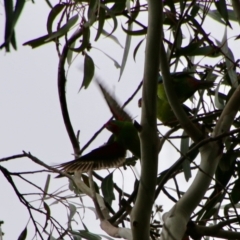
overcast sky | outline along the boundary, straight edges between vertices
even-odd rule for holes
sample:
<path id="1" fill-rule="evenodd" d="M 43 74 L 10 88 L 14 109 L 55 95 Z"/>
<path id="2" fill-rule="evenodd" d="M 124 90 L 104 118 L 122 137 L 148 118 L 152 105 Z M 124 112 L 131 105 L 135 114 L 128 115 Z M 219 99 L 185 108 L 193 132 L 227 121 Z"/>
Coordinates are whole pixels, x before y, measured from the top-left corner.
<path id="1" fill-rule="evenodd" d="M 46 163 L 52 165 L 73 159 L 73 152 L 62 118 L 58 99 L 57 78 L 58 59 L 55 49 L 55 45 L 51 43 L 36 49 L 32 49 L 27 46 L 22 46 L 22 43 L 46 34 L 46 21 L 49 11 L 48 6 L 42 1 L 38 1 L 34 4 L 28 1 L 16 29 L 18 51 L 11 50 L 11 53 L 0 52 L 1 79 L 0 98 L 1 119 L 0 124 L 0 158 L 20 154 L 22 150 L 30 152 Z M 68 73 L 67 94 L 70 116 L 75 131 L 81 130 L 80 139 L 81 147 L 85 144 L 98 129 L 108 120 L 111 115 L 102 97 L 94 83 L 90 85 L 89 89 L 78 92 L 82 79 L 83 56 L 79 55 L 72 64 Z M 132 41 L 133 48 L 130 53 L 128 63 L 120 82 L 118 82 L 119 70 L 115 68 L 113 62 L 98 50 L 92 49 L 89 53 L 95 61 L 97 75 L 101 77 L 122 103 L 128 99 L 136 88 L 143 74 L 144 45 L 140 48 L 135 62 L 133 61 L 132 54 L 134 48 L 141 38 Z M 2 228 L 5 234 L 4 239 L 16 239 L 24 228 L 28 220 L 28 214 L 26 209 L 19 201 L 6 179 L 0 174 L 1 189 L 0 208 L 0 220 L 4 221 Z M 98 43 L 92 41 L 92 46 L 103 50 L 121 63 L 123 49 L 112 41 L 102 37 Z M 27 159 L 16 159 L 3 164 L 11 172 L 42 169 Z M 177 159 L 177 152 L 172 150 L 169 146 L 164 148 L 159 157 L 167 161 L 160 161 L 159 169 L 163 170 Z M 130 170 L 126 175 L 122 186 L 122 174 L 118 169 L 114 174 L 114 178 L 124 190 L 131 189 L 134 177 Z M 95 221 L 95 215 L 88 210 L 85 216 L 87 226 L 92 232 L 100 233 L 99 223 Z M 140 111 L 137 107 L 137 102 L 140 96 L 140 92 L 127 108 L 129 113 L 140 122 Z M 105 129 L 86 152 L 105 143 L 110 135 Z M 58 212 L 58 207 L 53 206 L 51 209 L 55 217 L 62 219 L 62 223 L 66 225 L 67 218 L 66 211 Z M 38 174 L 29 178 L 34 182 L 44 188 L 46 174 Z M 67 179 L 52 179 L 51 184 L 52 191 L 68 183 Z M 22 192 L 29 193 L 33 189 L 16 178 L 17 185 Z M 4 8 L 0 7 L 0 29 L 4 28 Z M 164 209 L 167 210 L 166 198 L 161 198 L 157 204 L 165 204 Z M 118 35 L 120 43 L 124 45 L 124 35 Z M 81 221 L 75 229 L 83 229 Z M 29 233 L 28 239 L 32 239 L 33 229 Z M 107 171 L 103 171 L 103 175 L 108 175 Z M 87 205 L 93 204 L 89 200 Z M 1 30 L 3 40 L 3 30 Z"/>

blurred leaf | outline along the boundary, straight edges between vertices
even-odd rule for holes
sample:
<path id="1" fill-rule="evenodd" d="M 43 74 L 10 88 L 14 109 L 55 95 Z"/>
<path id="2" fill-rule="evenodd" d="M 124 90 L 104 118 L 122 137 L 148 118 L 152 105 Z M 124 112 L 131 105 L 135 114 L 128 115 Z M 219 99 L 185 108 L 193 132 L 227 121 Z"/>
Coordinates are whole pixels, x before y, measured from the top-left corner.
<path id="1" fill-rule="evenodd" d="M 109 33 L 103 29 L 102 32 L 102 34 L 109 38 L 119 45 L 122 49 L 123 47 L 117 38 L 117 36 L 116 38 L 113 34 L 109 35 L 111 34 Z"/>
<path id="2" fill-rule="evenodd" d="M 111 206 L 112 202 L 112 200 L 115 200 L 114 190 L 113 185 L 114 187 L 113 178 L 113 173 L 110 173 L 108 176 L 103 179 L 101 187 L 104 198 L 107 203 Z"/>
<path id="3" fill-rule="evenodd" d="M 25 240 L 27 236 L 27 228 L 26 226 L 24 230 L 23 230 L 18 238 L 18 240 Z"/>
<path id="4" fill-rule="evenodd" d="M 42 199 L 44 200 L 48 191 L 49 186 L 51 177 L 49 173 L 47 176 L 47 177 L 44 188 L 43 198 Z"/>
<path id="5" fill-rule="evenodd" d="M 123 57 L 122 59 L 120 72 L 119 77 L 119 81 L 121 77 L 125 67 L 127 60 L 128 54 L 130 49 L 131 41 L 131 36 L 127 34 L 126 37 L 124 49 Z M 128 30 L 131 30 L 132 28 L 132 24 L 128 24 Z"/>
<path id="6" fill-rule="evenodd" d="M 235 183 L 231 193 L 230 195 L 232 200 L 234 204 L 238 203 L 240 200 L 240 178 L 238 178 Z"/>
<path id="7" fill-rule="evenodd" d="M 136 55 L 138 50 L 142 43 L 145 39 L 144 37 L 137 45 L 134 50 L 133 57 L 135 62 L 136 60 Z"/>
<path id="8" fill-rule="evenodd" d="M 231 28 L 231 25 L 229 21 L 228 14 L 227 6 L 225 0 L 216 0 L 218 1 L 214 1 L 216 7 L 219 13 L 224 20 L 226 25 L 230 26 Z"/>
<path id="9" fill-rule="evenodd" d="M 58 4 L 54 6 L 51 10 L 48 16 L 47 23 L 47 28 L 48 34 L 51 34 L 52 32 L 52 26 L 53 22 L 59 13 L 62 11 L 65 6 L 62 4 Z"/>
<path id="10" fill-rule="evenodd" d="M 211 17 L 213 19 L 222 24 L 226 24 L 225 23 L 221 18 L 221 16 L 218 11 L 214 10 L 210 10 L 210 8 L 207 14 L 207 16 Z M 203 12 L 205 12 L 205 5 L 203 5 L 199 4 L 199 9 Z"/>
<path id="11" fill-rule="evenodd" d="M 219 93 L 219 89 L 221 85 L 221 82 L 219 82 L 215 90 L 215 96 L 214 100 L 215 102 L 215 106 L 219 109 L 223 109 L 225 105 L 223 99 L 220 97 L 219 96 L 218 91 Z"/>
<path id="12" fill-rule="evenodd" d="M 116 68 L 120 68 L 121 66 L 116 60 L 106 53 L 100 49 L 98 48 L 94 48 L 100 51 L 101 52 L 111 60 L 113 61 Z"/>
<path id="13" fill-rule="evenodd" d="M 79 235 L 85 239 L 90 240 L 101 240 L 102 238 L 98 235 L 90 232 L 86 230 L 80 230 L 79 233 Z"/>
<path id="14" fill-rule="evenodd" d="M 72 62 L 73 50 L 71 49 L 74 49 L 76 42 L 75 40 L 69 47 L 67 55 L 67 63 L 70 65 Z"/>
<path id="15" fill-rule="evenodd" d="M 126 7 L 126 0 L 117 0 L 119 1 L 115 1 L 114 4 L 110 10 L 115 14 L 123 12 Z"/>
<path id="16" fill-rule="evenodd" d="M 89 26 L 92 25 L 96 18 L 96 12 L 98 5 L 98 0 L 89 0 L 88 11 L 88 21 L 87 25 Z"/>
<path id="17" fill-rule="evenodd" d="M 211 46 L 199 47 L 198 46 L 199 43 L 192 43 L 186 47 L 182 48 L 176 50 L 176 55 L 173 57 L 188 56 L 199 56 L 214 57 L 218 57 L 220 56 L 220 52 L 219 49 L 215 48 Z"/>
<path id="18" fill-rule="evenodd" d="M 191 173 L 190 162 L 188 158 L 186 158 L 183 163 L 182 165 L 185 178 L 186 182 L 187 181 L 191 178 Z M 185 138 L 182 138 L 181 141 L 180 150 L 183 155 L 186 155 L 189 150 L 189 137 Z M 186 136 L 187 135 L 185 131 L 183 131 L 182 136 Z"/>
<path id="19" fill-rule="evenodd" d="M 104 25 L 106 16 L 105 9 L 101 7 L 100 6 L 99 13 L 98 22 L 98 26 L 97 35 L 96 33 L 95 41 L 97 41 L 101 34 L 103 30 Z"/>
<path id="20" fill-rule="evenodd" d="M 43 228 L 43 230 L 45 230 L 48 224 L 48 220 L 49 220 L 51 216 L 51 212 L 49 207 L 46 202 L 43 202 L 44 208 L 46 211 L 46 217 L 45 224 Z"/>
<path id="21" fill-rule="evenodd" d="M 103 4 L 99 5 L 104 9 L 106 10 L 107 14 L 109 14 L 109 15 L 112 19 L 114 24 L 113 27 L 113 28 L 109 35 L 113 35 L 112 34 L 117 28 L 118 24 L 117 19 L 115 15 L 108 7 Z"/>
<path id="22" fill-rule="evenodd" d="M 58 38 L 66 34 L 77 21 L 78 20 L 78 16 L 76 13 L 76 15 L 69 19 L 67 23 L 65 24 L 55 32 L 54 32 L 51 34 L 49 36 L 46 41 L 50 41 L 56 39 L 54 38 Z"/>
<path id="23" fill-rule="evenodd" d="M 71 221 L 77 210 L 75 205 L 74 205 L 70 203 L 68 203 L 69 207 L 69 212 L 68 221 L 68 225 L 71 226 Z"/>
<path id="24" fill-rule="evenodd" d="M 85 53 L 84 64 L 84 75 L 82 85 L 80 89 L 79 88 L 79 92 L 84 86 L 84 89 L 87 89 L 93 78 L 94 74 L 94 72 L 95 68 L 94 63 L 92 59 L 89 55 Z"/>

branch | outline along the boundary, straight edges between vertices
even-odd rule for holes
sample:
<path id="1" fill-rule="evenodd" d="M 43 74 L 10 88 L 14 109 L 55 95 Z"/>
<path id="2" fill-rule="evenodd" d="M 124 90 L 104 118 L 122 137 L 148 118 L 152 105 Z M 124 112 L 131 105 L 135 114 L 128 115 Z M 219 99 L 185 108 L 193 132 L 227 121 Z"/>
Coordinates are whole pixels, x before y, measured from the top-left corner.
<path id="1" fill-rule="evenodd" d="M 162 38 L 162 32 L 160 29 L 160 22 L 163 20 L 159 10 L 162 9 L 162 1 L 156 0 L 148 0 L 148 30 L 146 42 L 144 74 L 142 100 L 142 112 L 141 121 L 142 129 L 140 133 L 141 147 L 141 173 L 138 193 L 134 207 L 131 214 L 131 223 L 133 235 L 133 239 L 139 240 L 140 239 L 149 239 L 150 229 L 150 222 L 152 207 L 154 202 L 158 163 L 158 145 L 159 140 L 157 135 L 156 118 L 156 107 L 157 85 L 159 58 L 159 43 Z"/>

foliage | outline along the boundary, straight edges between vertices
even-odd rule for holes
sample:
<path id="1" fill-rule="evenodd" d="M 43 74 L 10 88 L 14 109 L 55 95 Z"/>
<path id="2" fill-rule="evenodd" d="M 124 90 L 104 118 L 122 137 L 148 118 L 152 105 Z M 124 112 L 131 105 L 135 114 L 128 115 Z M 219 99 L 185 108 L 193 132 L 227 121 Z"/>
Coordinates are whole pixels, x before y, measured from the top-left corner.
<path id="1" fill-rule="evenodd" d="M 160 64 L 168 98 L 178 120 L 166 133 L 166 127 L 158 122 L 159 148 L 161 152 L 169 142 L 179 153 L 179 157 L 171 167 L 157 174 L 154 198 L 155 202 L 152 208 L 150 223 L 150 235 L 152 239 L 160 239 L 163 225 L 168 213 L 164 206 L 157 205 L 158 199 L 165 195 L 172 201 L 173 205 L 186 196 L 193 185 L 187 189 L 179 182 L 180 176 L 184 176 L 187 181 L 195 179 L 197 172 L 205 175 L 211 185 L 203 183 L 206 187 L 200 200 L 191 212 L 183 231 L 185 237 L 196 239 L 206 236 L 233 239 L 239 239 L 239 206 L 240 196 L 239 192 L 240 180 L 239 147 L 240 137 L 239 130 L 240 120 L 238 112 L 239 104 L 236 94 L 239 89 L 239 59 L 233 48 L 234 42 L 238 42 L 239 35 L 232 39 L 227 35 L 235 29 L 239 14 L 236 1 L 228 5 L 225 0 L 215 1 L 176 1 L 168 0 L 163 2 L 163 36 L 162 41 L 166 49 L 166 62 Z M 124 34 L 126 38 L 121 65 L 114 59 L 110 57 L 110 53 L 105 53 L 114 63 L 116 67 L 120 67 L 120 80 L 130 52 L 134 59 L 145 42 L 151 26 L 147 24 L 145 16 L 149 9 L 148 3 L 137 0 L 132 2 L 124 0 L 88 1 L 71 0 L 73 1 L 60 2 L 51 8 L 48 16 L 46 34 L 23 44 L 35 48 L 54 41 L 59 57 L 58 88 L 61 108 L 65 125 L 76 156 L 81 155 L 101 132 L 102 128 L 80 149 L 77 137 L 74 132 L 68 112 L 65 91 L 66 76 L 65 71 L 66 61 L 69 65 L 75 57 L 84 58 L 84 75 L 80 90 L 88 88 L 94 78 L 95 66 L 96 59 L 91 58 L 92 42 L 97 41 L 104 35 L 119 44 L 118 38 L 113 34 Z M 50 175 L 47 179 L 44 190 L 24 177 L 24 172 L 11 172 L 0 164 L 0 169 L 20 200 L 28 210 L 30 218 L 35 228 L 35 238 L 62 239 L 67 235 L 74 239 L 101 239 L 101 236 L 91 233 L 82 221 L 83 229 L 79 230 L 73 229 L 72 222 L 79 221 L 76 216 L 82 208 L 87 208 L 82 201 L 82 196 L 86 195 L 93 200 L 95 207 L 87 210 L 93 210 L 100 219 L 102 228 L 110 237 L 104 236 L 108 239 L 120 236 L 131 239 L 131 235 L 125 225 L 131 221 L 133 227 L 135 227 L 130 215 L 136 199 L 139 187 L 142 183 L 136 177 L 133 192 L 125 192 L 114 179 L 114 171 L 110 168 L 110 174 L 103 176 L 98 172 L 83 174 L 80 181 L 79 175 L 73 177 L 53 167 L 49 166 L 30 154 L 24 152 L 23 154 L 2 158 L 0 163 L 14 159 L 25 157 L 42 166 L 48 171 L 61 174 L 69 179 L 69 191 L 60 189 L 49 193 Z M 166 64 L 170 72 L 183 71 L 189 72 L 200 81 L 215 81 L 216 85 L 214 89 L 200 90 L 186 104 L 190 109 L 190 118 L 198 132 L 193 131 L 184 125 L 171 97 L 167 85 L 168 78 L 165 74 L 161 64 Z M 25 1 L 17 0 L 14 8 L 13 1 L 5 1 L 6 24 L 5 29 L 5 39 L 1 47 L 10 52 L 10 46 L 16 49 L 15 27 L 21 13 L 24 14 L 24 7 Z M 13 177 L 21 178 L 36 188 L 40 203 L 40 207 L 36 207 L 29 201 L 27 196 L 19 191 L 16 182 Z M 59 203 L 68 210 L 67 219 L 67 228 L 61 225 L 51 211 L 52 205 Z M 218 152 L 213 157 L 213 162 L 216 161 L 216 168 L 212 165 L 213 175 L 209 174 L 201 165 L 205 160 L 204 155 L 209 149 L 210 145 Z M 211 35 L 212 22 L 225 30 L 217 38 Z M 129 169 L 137 163 L 137 156 L 127 159 L 124 168 Z M 45 221 L 40 224 L 36 222 L 33 211 L 45 216 Z M 139 86 L 123 107 L 129 103 L 140 89 L 143 84 L 139 78 Z M 139 42 L 131 53 L 131 38 L 137 38 Z M 27 226 L 20 235 L 18 239 L 27 239 Z M 162 211 L 167 212 L 163 220 L 158 218 Z M 119 22 L 127 20 L 126 24 L 119 27 Z M 160 62 L 164 57 L 163 49 L 160 55 Z M 145 125 L 137 127 L 141 137 L 141 128 Z M 169 183 L 174 184 L 175 188 L 169 188 Z M 111 22 L 111 29 L 107 26 L 106 22 Z M 201 153 L 201 163 L 197 157 Z M 113 203 L 114 199 L 118 203 L 117 207 Z M 33 171 L 35 175 L 43 172 Z M 182 232 L 177 239 L 182 239 Z M 193 187 L 201 189 L 200 185 Z M 159 159 L 160 166 L 163 159 Z M 128 182 L 127 176 L 123 180 Z M 164 239 L 172 239 L 168 236 Z"/>

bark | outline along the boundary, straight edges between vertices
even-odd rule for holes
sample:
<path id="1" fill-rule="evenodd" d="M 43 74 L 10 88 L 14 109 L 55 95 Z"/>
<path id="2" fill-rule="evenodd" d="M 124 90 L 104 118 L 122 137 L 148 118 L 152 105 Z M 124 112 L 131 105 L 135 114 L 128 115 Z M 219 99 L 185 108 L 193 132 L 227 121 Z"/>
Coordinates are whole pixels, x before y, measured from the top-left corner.
<path id="1" fill-rule="evenodd" d="M 145 54 L 144 77 L 142 99 L 142 112 L 141 121 L 142 129 L 140 133 L 141 145 L 141 172 L 139 188 L 136 202 L 131 214 L 131 222 L 133 237 L 134 240 L 149 240 L 150 226 L 150 218 L 154 201 L 158 164 L 158 150 L 159 142 L 157 134 L 156 117 L 156 106 L 157 86 L 159 59 L 159 44 L 161 37 L 160 23 L 161 19 L 160 13 L 161 1 L 157 0 L 148 0 L 148 29 Z"/>

